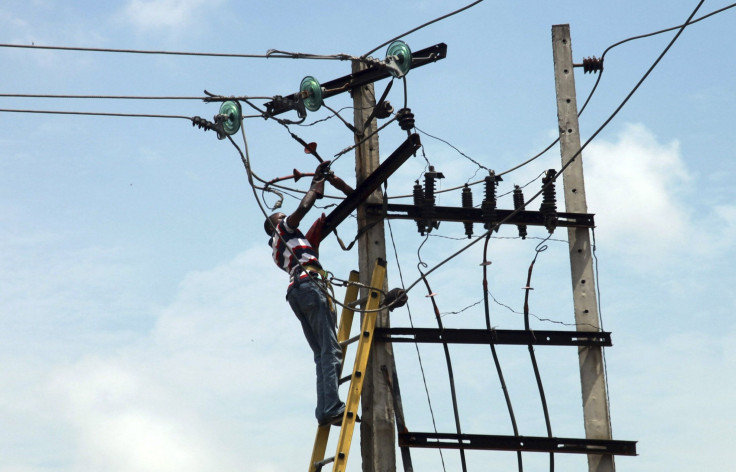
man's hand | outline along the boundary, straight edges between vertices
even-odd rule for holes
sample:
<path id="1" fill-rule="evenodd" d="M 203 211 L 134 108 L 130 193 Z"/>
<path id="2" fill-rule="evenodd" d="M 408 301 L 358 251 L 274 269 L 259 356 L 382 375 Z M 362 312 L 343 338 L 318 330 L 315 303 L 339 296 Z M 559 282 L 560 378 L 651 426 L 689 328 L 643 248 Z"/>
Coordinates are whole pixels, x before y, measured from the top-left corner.
<path id="1" fill-rule="evenodd" d="M 408 302 L 408 296 L 405 290 L 398 288 L 394 288 L 387 293 L 384 300 L 384 305 L 389 307 L 389 311 L 393 311 L 393 309 L 403 306 Z"/>
<path id="2" fill-rule="evenodd" d="M 315 183 L 329 179 L 331 175 L 335 175 L 330 171 L 331 160 L 325 160 L 318 165 L 315 171 L 313 179 L 313 183 Z"/>
<path id="3" fill-rule="evenodd" d="M 317 167 L 314 174 L 311 185 L 310 190 L 315 192 L 317 200 L 323 198 L 324 192 L 324 186 L 325 180 L 329 178 L 327 172 L 329 172 L 329 167 L 332 162 L 328 160 L 320 163 Z"/>

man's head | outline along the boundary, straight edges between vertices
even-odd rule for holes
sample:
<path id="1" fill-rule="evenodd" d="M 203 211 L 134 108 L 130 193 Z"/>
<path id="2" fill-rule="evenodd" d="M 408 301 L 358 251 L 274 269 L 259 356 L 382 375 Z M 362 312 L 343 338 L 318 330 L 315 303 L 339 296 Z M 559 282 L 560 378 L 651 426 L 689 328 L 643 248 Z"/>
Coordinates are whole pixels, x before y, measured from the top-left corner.
<path id="1" fill-rule="evenodd" d="M 281 212 L 276 212 L 271 215 L 265 220 L 264 225 L 264 230 L 270 237 L 273 233 L 275 228 L 282 220 L 286 218 L 285 214 Z"/>

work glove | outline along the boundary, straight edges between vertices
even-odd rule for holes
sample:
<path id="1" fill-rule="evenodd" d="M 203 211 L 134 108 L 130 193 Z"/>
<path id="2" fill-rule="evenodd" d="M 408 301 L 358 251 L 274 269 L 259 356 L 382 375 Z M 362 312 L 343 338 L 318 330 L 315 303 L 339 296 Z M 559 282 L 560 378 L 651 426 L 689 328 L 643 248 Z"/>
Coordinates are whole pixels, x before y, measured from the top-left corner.
<path id="1" fill-rule="evenodd" d="M 400 307 L 405 305 L 408 300 L 407 294 L 405 290 L 398 288 L 394 288 L 387 293 L 384 300 L 384 305 L 389 307 L 389 311 L 393 311 L 393 309 Z"/>
<path id="2" fill-rule="evenodd" d="M 331 161 L 327 160 L 320 163 L 315 170 L 313 180 L 313 184 L 320 181 L 324 181 L 331 174 L 330 169 Z"/>

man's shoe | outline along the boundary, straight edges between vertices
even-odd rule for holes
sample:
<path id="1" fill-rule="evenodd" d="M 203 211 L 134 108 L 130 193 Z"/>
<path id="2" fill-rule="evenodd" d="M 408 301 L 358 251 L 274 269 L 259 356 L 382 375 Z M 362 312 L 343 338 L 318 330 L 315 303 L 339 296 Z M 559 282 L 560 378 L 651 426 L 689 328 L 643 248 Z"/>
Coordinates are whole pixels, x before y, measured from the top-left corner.
<path id="1" fill-rule="evenodd" d="M 326 419 L 318 424 L 321 426 L 324 426 L 329 425 L 341 427 L 342 425 L 342 421 L 344 413 L 343 411 L 342 413 Z"/>

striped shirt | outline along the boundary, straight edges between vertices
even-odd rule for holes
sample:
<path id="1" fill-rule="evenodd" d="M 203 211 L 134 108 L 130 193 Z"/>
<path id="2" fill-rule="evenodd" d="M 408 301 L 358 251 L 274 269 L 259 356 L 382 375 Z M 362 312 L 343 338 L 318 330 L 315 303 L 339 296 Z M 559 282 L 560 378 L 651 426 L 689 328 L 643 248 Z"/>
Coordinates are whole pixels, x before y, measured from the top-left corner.
<path id="1" fill-rule="evenodd" d="M 284 219 L 278 224 L 274 233 L 269 243 L 272 249 L 272 254 L 274 261 L 280 268 L 288 273 L 293 277 L 293 272 L 299 267 L 299 263 L 320 268 L 322 267 L 318 259 L 319 238 L 315 241 L 312 235 L 313 231 L 311 228 L 306 237 L 298 228 L 290 228 Z M 313 228 L 320 222 L 318 219 Z"/>

